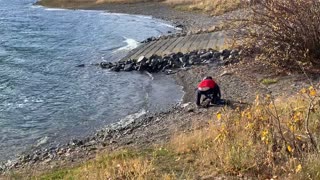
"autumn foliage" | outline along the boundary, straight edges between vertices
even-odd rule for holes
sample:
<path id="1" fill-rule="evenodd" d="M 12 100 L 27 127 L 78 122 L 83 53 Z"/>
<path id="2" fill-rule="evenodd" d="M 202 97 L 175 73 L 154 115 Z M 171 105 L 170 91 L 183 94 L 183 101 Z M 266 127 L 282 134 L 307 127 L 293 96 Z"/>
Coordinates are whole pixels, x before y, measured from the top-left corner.
<path id="1" fill-rule="evenodd" d="M 184 135 L 176 136 L 173 140 L 172 145 L 177 153 L 182 155 L 189 154 L 195 154 L 195 164 L 201 164 L 199 172 L 211 174 L 217 172 L 234 176 L 247 176 L 262 179 L 268 179 L 278 177 L 292 178 L 295 177 L 307 178 L 305 177 L 320 178 L 319 174 L 314 172 L 320 169 L 320 163 L 312 158 L 318 157 L 319 147 L 318 143 L 320 136 L 319 127 L 320 129 L 320 101 L 316 89 L 312 87 L 302 89 L 298 96 L 290 98 L 284 98 L 274 99 L 269 95 L 257 97 L 253 105 L 243 110 L 222 110 L 215 115 L 215 123 L 210 123 L 209 127 L 200 130 L 196 130 L 188 136 Z"/>
<path id="2" fill-rule="evenodd" d="M 247 34 L 251 46 L 260 49 L 264 55 L 264 58 L 268 60 L 274 60 L 278 63 L 284 65 L 288 65 L 292 64 L 297 65 L 296 61 L 301 64 L 320 65 L 320 0 L 308 0 L 304 1 L 300 0 L 261 0 L 258 6 L 254 6 L 252 9 L 252 15 L 244 21 L 249 24 L 246 25 Z"/>

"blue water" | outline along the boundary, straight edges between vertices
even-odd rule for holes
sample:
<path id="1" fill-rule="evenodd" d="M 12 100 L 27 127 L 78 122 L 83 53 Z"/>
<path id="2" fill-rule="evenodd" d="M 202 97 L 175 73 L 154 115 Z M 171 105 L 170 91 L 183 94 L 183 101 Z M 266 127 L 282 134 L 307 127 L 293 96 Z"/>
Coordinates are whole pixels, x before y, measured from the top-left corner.
<path id="1" fill-rule="evenodd" d="M 95 63 L 103 61 L 115 61 L 126 55 L 129 50 L 137 46 L 137 42 L 152 36 L 157 36 L 173 30 L 171 26 L 149 17 L 114 14 L 98 11 L 67 10 L 49 9 L 32 5 L 34 0 L 0 0 L 0 160 L 6 160 L 22 152 L 38 146 L 53 145 L 66 142 L 73 138 L 86 136 L 110 123 L 114 123 L 130 114 L 146 111 L 150 111 L 162 109 L 179 101 L 182 95 L 181 88 L 176 85 L 173 79 L 164 75 L 156 75 L 152 78 L 144 73 L 133 72 L 129 73 L 114 73 L 90 65 L 83 68 L 76 67 L 77 65 Z"/>

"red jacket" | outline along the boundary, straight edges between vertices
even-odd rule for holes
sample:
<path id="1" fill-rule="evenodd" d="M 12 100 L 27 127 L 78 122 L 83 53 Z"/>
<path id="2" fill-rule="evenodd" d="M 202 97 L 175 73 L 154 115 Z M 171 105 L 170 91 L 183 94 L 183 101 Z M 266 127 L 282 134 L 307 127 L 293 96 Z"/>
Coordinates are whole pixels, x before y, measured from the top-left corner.
<path id="1" fill-rule="evenodd" d="M 206 79 L 202 81 L 201 81 L 198 86 L 198 88 L 207 88 L 205 87 L 212 89 L 216 86 L 216 85 L 215 81 L 214 81 L 210 79 Z"/>

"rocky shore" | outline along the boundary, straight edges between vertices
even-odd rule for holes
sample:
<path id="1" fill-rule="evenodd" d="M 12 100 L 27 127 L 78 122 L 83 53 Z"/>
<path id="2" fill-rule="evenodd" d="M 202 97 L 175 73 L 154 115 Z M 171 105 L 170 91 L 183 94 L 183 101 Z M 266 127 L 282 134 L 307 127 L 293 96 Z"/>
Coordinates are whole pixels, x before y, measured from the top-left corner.
<path id="1" fill-rule="evenodd" d="M 53 147 L 42 149 L 38 149 L 33 152 L 27 152 L 16 159 L 10 160 L 5 163 L 0 164 L 0 172 L 3 172 L 14 169 L 23 169 L 35 166 L 54 164 L 64 162 L 71 162 L 84 161 L 82 160 L 92 158 L 94 154 L 101 151 L 109 148 L 113 149 L 117 147 L 123 147 L 134 143 L 137 147 L 152 142 L 145 137 L 139 139 L 139 143 L 135 140 L 128 138 L 133 132 L 140 128 L 149 126 L 153 123 L 163 123 L 165 119 L 160 120 L 159 117 L 167 118 L 166 116 L 176 113 L 178 114 L 188 112 L 192 112 L 195 110 L 190 102 L 185 101 L 185 104 L 180 104 L 173 107 L 168 111 L 155 114 L 148 114 L 136 119 L 132 119 L 132 122 L 120 122 L 116 125 L 111 125 L 97 132 L 93 135 L 84 139 L 72 139 L 69 143 Z M 239 54 L 239 50 L 227 50 L 227 49 L 219 51 L 209 49 L 190 52 L 185 54 L 181 53 L 174 53 L 164 57 L 158 56 L 154 56 L 147 58 L 142 56 L 137 60 L 130 60 L 113 63 L 109 63 L 103 62 L 99 64 L 102 68 L 106 68 L 116 72 L 123 71 L 130 71 L 134 70 L 141 71 L 146 71 L 150 73 L 157 73 L 161 71 L 171 75 L 183 71 L 188 71 L 196 66 L 203 68 L 203 66 L 218 66 L 236 62 Z M 144 134 L 146 130 L 143 130 L 137 134 Z M 172 123 L 173 128 L 177 126 Z"/>
<path id="2" fill-rule="evenodd" d="M 237 61 L 237 58 L 239 54 L 239 50 L 230 50 L 226 49 L 218 51 L 217 50 L 209 49 L 208 50 L 202 49 L 203 50 L 194 51 L 184 54 L 180 52 L 176 53 L 172 53 L 163 57 L 157 55 L 153 55 L 149 58 L 142 56 L 137 59 L 133 59 L 125 60 L 118 62 L 114 63 L 108 62 L 102 62 L 98 65 L 102 68 L 117 72 L 122 71 L 146 71 L 152 73 L 164 72 L 167 74 L 172 74 L 177 72 L 172 70 L 178 70 L 182 68 L 188 68 L 195 65 L 202 65 L 214 63 L 216 62 L 226 64 Z"/>
<path id="3" fill-rule="evenodd" d="M 75 139 L 66 144 L 45 149 L 39 149 L 33 152 L 27 152 L 16 159 L 5 162 L 0 164 L 0 173 L 8 173 L 11 171 L 18 171 L 24 173 L 31 171 L 45 171 L 53 168 L 76 165 L 86 160 L 94 158 L 97 154 L 123 148 L 133 148 L 146 147 L 152 144 L 161 144 L 167 141 L 175 132 L 180 131 L 186 132 L 191 130 L 194 125 L 202 126 L 206 126 L 213 115 L 223 107 L 216 106 L 208 109 L 198 109 L 193 105 L 194 95 L 194 89 L 199 81 L 205 76 L 209 75 L 213 76 L 220 86 L 222 91 L 222 95 L 224 99 L 230 100 L 231 104 L 228 108 L 244 107 L 251 103 L 257 94 L 271 93 L 274 97 L 288 96 L 297 92 L 303 87 L 307 86 L 308 81 L 302 81 L 306 78 L 302 75 L 293 75 L 285 71 L 277 70 L 250 57 L 242 57 L 243 61 L 238 61 L 242 50 L 230 50 L 226 49 L 221 51 L 210 49 L 190 52 L 185 54 L 177 52 L 163 57 L 155 56 L 148 58 L 142 56 L 138 59 L 112 63 L 101 62 L 98 66 L 115 71 L 147 71 L 152 73 L 163 72 L 174 75 L 178 83 L 183 86 L 185 93 L 183 103 L 175 106 L 168 111 L 154 114 L 147 114 L 133 120 L 129 123 L 125 124 L 121 124 L 103 129 L 84 139 Z M 143 4 L 102 5 L 95 7 L 89 7 L 84 9 L 107 10 L 113 12 L 148 15 L 170 21 L 187 31 L 198 29 L 207 29 L 222 21 L 229 14 L 219 17 L 213 18 L 206 15 L 176 11 L 165 5 L 157 3 L 147 3 Z M 261 84 L 261 80 L 265 78 L 277 78 L 277 83 L 273 85 L 267 85 Z M 149 39 L 148 41 L 157 39 Z"/>

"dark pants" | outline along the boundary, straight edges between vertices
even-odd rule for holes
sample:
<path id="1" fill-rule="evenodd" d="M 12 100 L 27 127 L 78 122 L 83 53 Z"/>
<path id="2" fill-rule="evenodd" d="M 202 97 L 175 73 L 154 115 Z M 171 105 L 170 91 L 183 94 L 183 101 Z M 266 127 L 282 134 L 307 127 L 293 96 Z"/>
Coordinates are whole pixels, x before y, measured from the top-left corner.
<path id="1" fill-rule="evenodd" d="M 211 99 L 212 103 L 214 103 L 220 99 L 221 95 L 219 86 L 216 86 L 215 88 L 207 90 L 208 91 L 203 91 L 197 90 L 196 93 L 196 104 L 200 106 L 201 96 L 204 95 L 206 99 L 207 98 Z"/>

